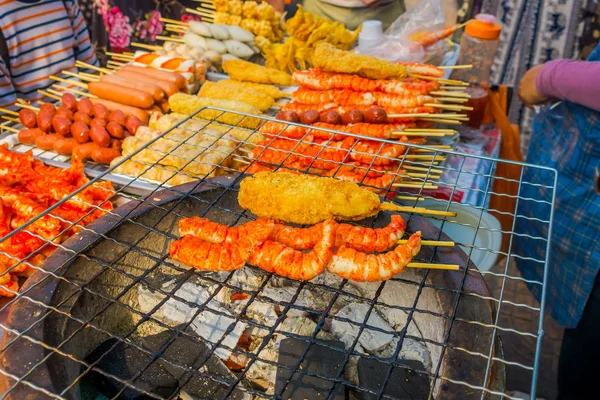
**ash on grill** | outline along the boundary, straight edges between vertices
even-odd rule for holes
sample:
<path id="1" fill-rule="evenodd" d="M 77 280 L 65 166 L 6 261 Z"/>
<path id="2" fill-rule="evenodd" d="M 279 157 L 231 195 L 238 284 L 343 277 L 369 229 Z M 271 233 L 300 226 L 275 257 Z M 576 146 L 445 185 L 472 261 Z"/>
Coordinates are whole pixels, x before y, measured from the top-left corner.
<path id="1" fill-rule="evenodd" d="M 228 281 L 229 288 L 217 283 L 209 287 L 204 280 L 194 277 L 180 286 L 152 316 L 170 326 L 177 326 L 191 321 L 190 326 L 197 336 L 205 340 L 208 346 L 220 343 L 214 352 L 232 372 L 245 371 L 244 378 L 253 387 L 263 391 L 268 395 L 274 394 L 277 377 L 277 365 L 281 341 L 288 337 L 303 338 L 308 342 L 317 329 L 317 321 L 333 299 L 334 291 L 319 291 L 303 289 L 278 326 L 275 334 L 269 336 L 268 328 L 275 326 L 286 305 L 291 303 L 299 288 L 299 283 L 285 279 L 274 277 L 260 290 L 266 277 L 259 271 L 245 268 L 235 271 Z M 417 322 L 425 322 L 429 339 L 435 340 L 436 331 L 444 331 L 423 316 L 417 317 L 407 328 L 407 313 L 398 307 L 409 307 L 415 296 L 411 287 L 399 282 L 389 281 L 379 299 L 384 306 L 377 305 L 372 311 L 342 377 L 346 380 L 359 385 L 358 360 L 362 353 L 384 358 L 392 358 L 398 344 L 401 331 L 406 328 L 408 336 L 420 338 L 424 336 Z M 352 294 L 354 298 L 340 296 L 335 302 L 332 310 L 327 313 L 328 317 L 316 336 L 318 340 L 340 340 L 347 349 L 352 346 L 371 306 L 365 300 L 373 297 L 380 284 L 352 283 L 344 287 L 344 292 Z M 432 360 L 440 356 L 440 349 L 417 340 L 405 337 L 398 359 L 416 361 L 424 366 L 426 371 L 432 370 Z M 166 296 L 146 286 L 138 289 L 137 305 L 142 313 L 150 313 Z M 322 284 L 331 287 L 340 287 L 342 280 L 336 276 L 325 273 L 311 282 L 317 285 Z M 158 284 L 165 293 L 172 293 L 176 281 L 167 281 Z M 225 281 L 227 274 L 205 273 L 217 281 Z M 257 360 L 252 363 L 250 358 L 235 349 L 258 355 Z M 269 337 L 266 346 L 258 353 L 264 337 Z M 435 298 L 427 299 L 426 294 L 423 301 L 435 305 Z M 259 292 L 254 300 L 248 292 Z M 160 332 L 155 331 L 147 331 L 149 336 Z M 248 306 L 244 315 L 239 314 Z M 176 299 L 184 299 L 187 304 Z M 156 324 L 153 329 L 159 329 Z"/>

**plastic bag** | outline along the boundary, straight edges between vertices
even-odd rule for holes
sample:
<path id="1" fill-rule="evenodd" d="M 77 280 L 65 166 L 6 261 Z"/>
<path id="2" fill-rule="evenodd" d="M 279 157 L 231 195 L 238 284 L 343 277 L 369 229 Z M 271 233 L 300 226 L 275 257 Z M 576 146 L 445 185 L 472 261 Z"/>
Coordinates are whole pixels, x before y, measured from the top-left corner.
<path id="1" fill-rule="evenodd" d="M 381 41 L 380 41 L 375 45 L 361 50 L 358 46 L 355 51 L 356 53 L 374 57 L 391 62 L 424 62 L 425 58 L 425 51 L 422 46 L 417 43 L 411 41 L 403 38 L 395 38 L 384 35 Z"/>
<path id="2" fill-rule="evenodd" d="M 445 17 L 442 9 L 440 0 L 422 0 L 407 11 L 399 16 L 390 26 L 385 32 L 385 35 L 398 38 L 408 39 L 411 35 L 443 28 L 445 23 Z"/>

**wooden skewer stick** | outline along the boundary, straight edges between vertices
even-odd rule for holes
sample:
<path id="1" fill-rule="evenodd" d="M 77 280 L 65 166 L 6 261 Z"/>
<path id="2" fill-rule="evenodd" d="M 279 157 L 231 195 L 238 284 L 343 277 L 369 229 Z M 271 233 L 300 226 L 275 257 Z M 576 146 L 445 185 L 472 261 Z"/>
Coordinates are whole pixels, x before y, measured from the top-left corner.
<path id="1" fill-rule="evenodd" d="M 440 169 L 430 168 L 432 169 L 425 167 L 420 167 L 409 165 L 404 165 L 407 163 L 402 163 L 404 164 L 400 167 L 408 170 L 421 171 L 433 173 L 438 174 L 442 174 L 444 171 Z"/>
<path id="2" fill-rule="evenodd" d="M 184 39 L 167 36 L 157 36 L 156 39 L 163 40 L 169 42 L 181 43 L 185 43 L 185 41 Z"/>
<path id="3" fill-rule="evenodd" d="M 435 122 L 447 124 L 461 124 L 461 122 L 457 120 L 451 119 L 447 119 L 429 118 L 421 118 L 421 120 L 433 122 Z"/>
<path id="4" fill-rule="evenodd" d="M 444 97 L 454 97 L 465 98 L 469 98 L 472 96 L 468 93 L 460 92 L 440 91 L 433 91 L 428 94 L 433 95 L 438 95 Z"/>
<path id="5" fill-rule="evenodd" d="M 417 183 L 396 183 L 392 184 L 393 187 L 406 188 L 430 189 L 433 190 L 438 189 L 438 185 L 424 184 L 426 183 L 421 184 Z"/>
<path id="6" fill-rule="evenodd" d="M 410 74 L 409 73 L 410 77 L 424 80 L 432 80 L 437 81 L 443 84 L 446 84 L 460 86 L 469 86 L 469 84 L 470 83 L 457 80 L 455 80 L 440 78 L 427 76 L 415 74 Z"/>
<path id="7" fill-rule="evenodd" d="M 407 264 L 407 267 L 412 268 L 420 268 L 431 269 L 448 270 L 457 271 L 461 268 L 460 267 L 459 265 L 451 264 L 435 264 L 423 263 L 411 262 Z"/>
<path id="8" fill-rule="evenodd" d="M 171 23 L 173 24 L 185 26 L 189 26 L 190 25 L 186 22 L 183 22 L 183 21 L 166 18 L 160 18 L 160 21 L 167 23 Z"/>
<path id="9" fill-rule="evenodd" d="M 429 246 L 446 247 L 453 247 L 455 246 L 455 242 L 451 241 L 442 241 L 426 240 L 422 240 L 420 244 Z M 397 244 L 404 244 L 408 242 L 408 240 L 404 239 L 398 240 Z"/>
<path id="10" fill-rule="evenodd" d="M 421 214 L 433 215 L 444 216 L 453 216 L 451 217 L 457 216 L 455 212 L 435 210 L 431 210 L 421 207 L 400 206 L 393 203 L 383 202 L 380 207 L 380 210 L 402 212 L 417 212 Z"/>
<path id="11" fill-rule="evenodd" d="M 435 180 L 440 178 L 440 176 L 438 175 L 429 174 L 421 173 L 405 173 L 404 175 L 414 178 L 430 179 L 434 179 Z"/>
<path id="12" fill-rule="evenodd" d="M 437 100 L 440 101 L 454 103 L 465 103 L 469 101 L 469 99 L 463 98 L 444 97 L 438 97 Z"/>
<path id="13" fill-rule="evenodd" d="M 125 63 L 130 62 L 134 60 L 132 57 L 124 56 L 114 56 L 114 55 L 110 57 L 114 60 L 125 62 Z"/>
<path id="14" fill-rule="evenodd" d="M 162 48 L 162 46 L 149 45 L 141 43 L 132 42 L 131 44 L 132 46 L 142 48 L 151 50 L 155 51 L 163 49 Z"/>
<path id="15" fill-rule="evenodd" d="M 59 101 L 61 100 L 61 97 L 59 96 L 54 95 L 46 91 L 42 90 L 38 90 L 38 94 L 39 93 L 45 96 L 53 99 Z"/>
<path id="16" fill-rule="evenodd" d="M 212 2 L 201 2 L 201 6 L 209 9 L 216 10 L 216 8 Z"/>
<path id="17" fill-rule="evenodd" d="M 0 112 L 11 115 L 17 116 L 20 114 L 17 112 L 12 110 L 1 108 L 0 107 Z"/>
<path id="18" fill-rule="evenodd" d="M 467 89 L 467 87 L 463 86 L 453 86 L 449 85 L 447 86 L 445 85 L 441 87 L 441 89 L 446 90 L 462 91 L 466 91 Z"/>
<path id="19" fill-rule="evenodd" d="M 89 93 L 80 91 L 76 89 L 68 87 L 61 86 L 57 84 L 55 84 L 51 86 L 58 89 L 59 89 L 63 91 L 68 91 L 79 95 L 84 97 L 93 98 L 97 98 L 97 97 Z M 59 92 L 60 96 L 61 95 L 63 94 Z"/>
<path id="20" fill-rule="evenodd" d="M 113 72 L 108 69 L 99 67 L 89 64 L 80 61 L 76 61 L 76 65 L 80 67 L 89 69 L 104 73 L 111 73 Z"/>
<path id="21" fill-rule="evenodd" d="M 390 134 L 392 139 L 395 139 L 403 137 L 401 136 L 412 137 L 442 137 L 447 136 L 449 135 L 445 133 L 429 132 L 431 133 L 423 132 L 393 132 Z"/>
<path id="22" fill-rule="evenodd" d="M 426 103 L 428 104 L 424 104 L 424 106 L 441 109 L 443 110 L 458 111 L 469 111 L 473 110 L 473 107 L 468 106 L 456 105 L 443 104 L 433 103 Z"/>
<path id="23" fill-rule="evenodd" d="M 420 197 L 404 196 L 395 196 L 396 199 L 408 201 L 424 201 L 425 199 L 424 197 Z"/>
<path id="24" fill-rule="evenodd" d="M 85 89 L 87 89 L 87 85 L 83 83 L 69 80 L 54 76 L 50 76 L 49 78 L 56 81 L 79 87 Z"/>
<path id="25" fill-rule="evenodd" d="M 468 65 L 463 65 L 445 66 L 439 66 L 438 68 L 445 70 L 456 69 L 472 69 L 473 65 L 471 64 L 466 64 Z"/>
<path id="26" fill-rule="evenodd" d="M 80 72 L 79 74 L 80 78 L 84 78 L 88 80 L 91 80 L 96 81 L 100 79 L 100 77 L 99 75 L 84 73 Z"/>
<path id="27" fill-rule="evenodd" d="M 32 106 L 28 104 L 18 102 L 14 104 L 16 105 L 16 106 L 27 109 L 34 111 L 36 111 L 36 112 L 40 110 L 39 108 Z"/>
<path id="28" fill-rule="evenodd" d="M 209 13 L 209 11 L 208 10 L 194 9 L 190 8 L 186 8 L 186 11 L 192 14 L 203 16 L 214 16 L 214 13 Z"/>
<path id="29" fill-rule="evenodd" d="M 175 32 L 179 33 L 186 32 L 188 28 L 180 25 L 176 25 L 168 24 L 164 26 L 166 30 L 171 32 Z"/>
<path id="30" fill-rule="evenodd" d="M 68 76 L 79 78 L 79 79 L 87 81 L 96 81 L 95 79 L 91 79 L 84 76 L 80 76 L 80 74 L 78 74 L 68 71 L 62 71 L 62 73 Z"/>
<path id="31" fill-rule="evenodd" d="M 402 157 L 402 158 L 410 160 L 427 160 L 442 161 L 446 160 L 444 156 L 418 155 L 412 154 L 408 154 Z"/>
<path id="32" fill-rule="evenodd" d="M 7 126 L 0 124 L 0 128 L 3 128 L 1 129 L 6 130 L 15 133 L 19 133 L 20 131 L 19 129 L 12 127 Z"/>
<path id="33" fill-rule="evenodd" d="M 105 54 L 109 55 L 110 56 L 123 57 L 132 58 L 135 56 L 133 55 L 127 55 L 122 53 L 106 52 Z"/>
<path id="34" fill-rule="evenodd" d="M 121 63 L 110 60 L 108 61 L 107 62 L 107 67 L 109 67 L 113 69 L 117 69 L 127 64 L 125 63 Z M 108 65 L 109 64 L 111 65 Z"/>
<path id="35" fill-rule="evenodd" d="M 0 118 L 1 118 L 5 120 L 17 123 L 20 123 L 20 120 L 16 118 L 5 116 L 7 115 L 4 115 L 0 116 Z"/>

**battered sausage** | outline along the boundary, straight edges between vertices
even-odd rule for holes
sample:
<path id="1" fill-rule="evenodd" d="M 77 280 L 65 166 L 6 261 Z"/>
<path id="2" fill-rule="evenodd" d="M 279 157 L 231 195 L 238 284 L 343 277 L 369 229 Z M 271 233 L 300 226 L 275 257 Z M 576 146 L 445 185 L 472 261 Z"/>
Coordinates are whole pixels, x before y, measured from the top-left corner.
<path id="1" fill-rule="evenodd" d="M 101 126 L 94 126 L 90 128 L 89 136 L 92 141 L 100 147 L 108 147 L 111 142 L 111 138 L 105 128 Z"/>
<path id="2" fill-rule="evenodd" d="M 44 150 L 52 150 L 55 142 L 56 141 L 63 138 L 62 136 L 54 134 L 48 134 L 44 135 L 41 135 L 37 137 L 36 136 L 35 143 L 36 147 L 37 147 Z"/>
<path id="3" fill-rule="evenodd" d="M 92 151 L 91 156 L 94 161 L 101 164 L 109 164 L 117 157 L 121 156 L 121 152 L 115 149 L 111 148 L 100 148 Z"/>
<path id="4" fill-rule="evenodd" d="M 72 154 L 73 149 L 77 146 L 77 143 L 74 138 L 64 138 L 55 141 L 53 147 L 54 151 L 55 151 L 59 154 L 65 155 L 69 155 Z"/>
<path id="5" fill-rule="evenodd" d="M 164 91 L 157 84 L 148 83 L 126 79 L 118 75 L 114 74 L 107 74 L 109 75 L 104 75 L 100 78 L 100 82 L 111 83 L 116 84 L 133 89 L 143 91 L 153 96 L 154 100 L 158 102 L 164 100 L 166 96 Z"/>
<path id="6" fill-rule="evenodd" d="M 37 126 L 36 119 L 36 115 L 34 111 L 28 109 L 22 108 L 19 112 L 19 119 L 21 123 L 21 124 L 27 128 L 34 128 Z"/>
<path id="7" fill-rule="evenodd" d="M 291 110 L 286 110 L 288 111 L 280 111 L 276 114 L 276 118 L 284 121 L 293 122 L 297 123 L 300 122 L 300 116 L 295 111 Z"/>
<path id="8" fill-rule="evenodd" d="M 142 108 L 151 108 L 154 104 L 154 98 L 149 94 L 145 92 L 110 83 L 98 82 L 88 82 L 88 88 L 89 92 L 99 97 L 100 98 L 113 101 L 127 105 Z"/>
<path id="9" fill-rule="evenodd" d="M 357 109 L 358 110 L 351 110 L 342 114 L 341 116 L 343 124 L 347 125 L 350 124 L 360 123 L 364 122 L 364 115 L 362 111 Z"/>
<path id="10" fill-rule="evenodd" d="M 319 119 L 320 122 L 336 125 L 341 124 L 342 122 L 341 116 L 338 112 L 331 110 L 330 110 L 320 114 Z"/>
<path id="11" fill-rule="evenodd" d="M 89 126 L 91 122 L 91 117 L 88 115 L 78 111 L 73 114 L 73 121 L 75 122 L 80 121 Z"/>
<path id="12" fill-rule="evenodd" d="M 71 126 L 71 133 L 73 137 L 77 142 L 77 143 L 81 144 L 85 143 L 89 141 L 89 133 L 90 129 L 88 125 L 81 121 L 75 121 Z"/>
<path id="13" fill-rule="evenodd" d="M 19 142 L 26 144 L 31 144 L 35 143 L 35 140 L 38 136 L 45 135 L 45 132 L 38 128 L 30 128 L 32 129 L 27 129 L 21 130 L 18 134 L 18 138 Z"/>
<path id="14" fill-rule="evenodd" d="M 125 126 L 129 133 L 133 135 L 136 133 L 138 128 L 143 125 L 141 121 L 137 118 L 134 116 L 130 116 L 128 117 L 127 117 Z"/>
<path id="15" fill-rule="evenodd" d="M 73 113 L 70 109 L 63 105 L 58 108 L 55 115 L 60 115 L 64 116 L 70 120 L 73 120 Z"/>
<path id="16" fill-rule="evenodd" d="M 135 66 L 131 65 L 126 65 L 120 69 L 127 72 L 132 72 L 137 74 L 141 74 L 165 81 L 170 82 L 174 84 L 181 90 L 187 90 L 187 82 L 185 78 L 181 75 L 173 72 L 164 71 L 152 68 Z"/>
<path id="17" fill-rule="evenodd" d="M 302 112 L 300 115 L 300 119 L 301 123 L 307 125 L 311 125 L 319 121 L 319 116 L 320 118 L 319 112 L 315 110 L 307 110 L 309 111 Z"/>
<path id="18" fill-rule="evenodd" d="M 89 126 L 91 127 L 95 126 L 99 126 L 104 127 L 107 125 L 108 121 L 104 119 L 99 118 L 95 118 L 93 119 L 92 119 Z"/>
<path id="19" fill-rule="evenodd" d="M 103 104 L 111 111 L 120 109 L 126 116 L 135 116 L 145 124 L 147 124 L 149 119 L 149 114 L 145 111 L 135 107 L 132 107 L 121 104 L 107 100 L 101 99 L 92 99 L 93 104 Z"/>
<path id="20" fill-rule="evenodd" d="M 64 93 L 61 100 L 63 105 L 65 106 L 73 112 L 77 111 L 78 107 L 78 103 L 77 100 L 72 94 L 68 93 Z"/>
<path id="21" fill-rule="evenodd" d="M 117 139 L 121 139 L 124 135 L 124 131 L 122 126 L 115 122 L 110 122 L 106 125 L 106 129 L 111 136 Z"/>
<path id="22" fill-rule="evenodd" d="M 100 149 L 100 148 L 96 143 L 92 142 L 88 142 L 88 143 L 81 144 L 75 147 L 72 152 L 73 157 L 77 157 L 83 161 L 90 159 L 91 159 L 91 155 L 94 150 Z"/>
<path id="23" fill-rule="evenodd" d="M 40 109 L 40 113 L 41 111 L 51 113 L 49 114 L 53 115 L 56 113 L 56 109 L 54 105 L 50 103 L 45 103 L 41 105 Z"/>
<path id="24" fill-rule="evenodd" d="M 77 111 L 90 116 L 93 114 L 93 105 L 92 101 L 88 98 L 83 98 L 85 99 L 80 100 L 77 105 Z"/>
<path id="25" fill-rule="evenodd" d="M 94 104 L 93 113 L 95 117 L 96 118 L 103 119 L 107 120 L 109 117 L 109 111 L 105 105 L 101 104 Z"/>
<path id="26" fill-rule="evenodd" d="M 53 114 L 47 111 L 40 111 L 36 117 L 36 121 L 38 128 L 45 132 L 49 132 L 51 130 L 52 126 Z"/>
<path id="27" fill-rule="evenodd" d="M 109 122 L 115 122 L 120 125 L 124 126 L 125 124 L 126 117 L 124 113 L 120 110 L 115 110 L 110 113 L 109 118 Z"/>
<path id="28" fill-rule="evenodd" d="M 383 108 L 379 107 L 374 107 L 367 109 L 364 113 L 365 122 L 370 123 L 386 123 L 387 121 L 387 114 Z"/>
<path id="29" fill-rule="evenodd" d="M 166 81 L 152 78 L 148 76 L 127 71 L 122 69 L 116 72 L 116 75 L 132 81 L 143 83 L 148 83 L 155 84 L 161 88 L 167 97 L 179 92 L 179 89 L 177 85 L 171 82 Z"/>
<path id="30" fill-rule="evenodd" d="M 66 117 L 62 115 L 56 115 L 53 117 L 52 124 L 53 128 L 56 133 L 62 136 L 65 136 L 70 134 L 70 130 L 72 123 L 72 121 Z"/>

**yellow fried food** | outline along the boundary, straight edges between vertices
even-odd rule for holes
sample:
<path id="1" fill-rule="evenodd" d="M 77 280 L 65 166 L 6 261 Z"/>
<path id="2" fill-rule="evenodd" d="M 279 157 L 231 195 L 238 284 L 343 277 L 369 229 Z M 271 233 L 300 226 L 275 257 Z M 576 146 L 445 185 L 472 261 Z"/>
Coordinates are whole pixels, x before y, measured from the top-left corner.
<path id="1" fill-rule="evenodd" d="M 292 85 L 293 81 L 291 75 L 281 71 L 271 68 L 264 67 L 244 60 L 227 60 L 222 63 L 222 66 L 225 72 L 234 80 L 285 86 Z"/>
<path id="2" fill-rule="evenodd" d="M 203 97 L 216 99 L 237 101 L 252 105 L 263 112 L 269 109 L 275 101 L 274 98 L 261 92 L 248 88 L 238 87 L 234 87 L 213 82 L 206 81 L 202 86 L 198 94 L 199 97 Z"/>
<path id="3" fill-rule="evenodd" d="M 370 191 L 360 188 L 356 183 L 334 179 L 302 174 L 295 174 L 287 172 L 260 172 L 241 181 L 238 201 L 241 206 L 258 216 L 291 223 L 304 224 L 315 224 L 328 219 L 334 219 L 339 221 L 350 220 L 360 220 L 378 213 L 381 206 L 379 197 Z"/>
<path id="4" fill-rule="evenodd" d="M 169 104 L 170 108 L 173 112 L 188 115 L 194 115 L 201 118 L 220 122 L 241 127 L 253 129 L 257 128 L 260 123 L 260 119 L 256 118 L 248 117 L 237 114 L 211 109 L 204 109 L 197 113 L 198 110 L 204 107 L 215 107 L 249 114 L 260 115 L 260 110 L 248 104 L 235 101 L 204 98 L 194 96 L 181 93 L 176 93 L 169 98 Z"/>
<path id="5" fill-rule="evenodd" d="M 370 79 L 400 79 L 407 76 L 406 68 L 402 65 L 380 60 L 376 58 L 363 55 L 359 55 L 348 51 L 340 50 L 328 43 L 319 43 L 316 47 L 313 57 L 313 61 L 314 67 L 329 72 L 353 74 Z"/>
<path id="6" fill-rule="evenodd" d="M 220 85 L 249 89 L 257 91 L 265 94 L 275 99 L 277 99 L 286 96 L 286 93 L 281 91 L 278 87 L 272 85 L 264 84 L 249 82 L 244 82 L 233 80 L 226 79 L 228 80 L 221 80 L 217 82 Z"/>

